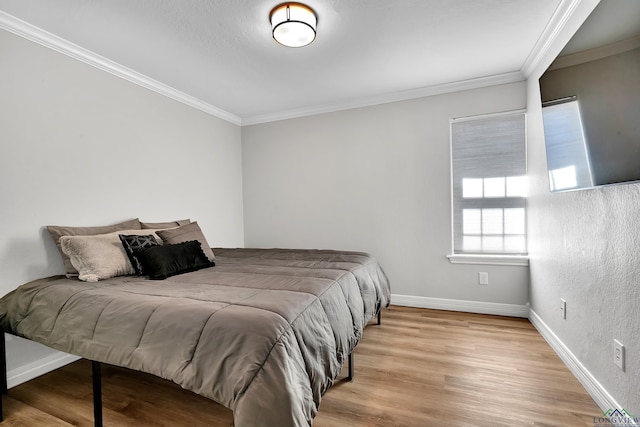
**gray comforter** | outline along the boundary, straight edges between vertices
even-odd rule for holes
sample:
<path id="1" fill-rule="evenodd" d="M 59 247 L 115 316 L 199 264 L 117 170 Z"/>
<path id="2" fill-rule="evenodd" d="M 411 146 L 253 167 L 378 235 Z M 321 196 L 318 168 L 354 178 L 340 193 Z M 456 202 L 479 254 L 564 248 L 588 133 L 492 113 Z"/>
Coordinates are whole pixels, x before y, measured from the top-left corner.
<path id="1" fill-rule="evenodd" d="M 172 277 L 163 281 L 152 281 L 130 275 L 93 283 L 58 277 L 42 279 L 23 285 L 0 299 L 0 325 L 5 331 L 81 357 L 150 373 L 172 381 L 187 389 L 212 399 L 233 410 L 235 426 L 310 426 L 324 394 L 339 374 L 343 364 L 360 339 L 365 325 L 391 299 L 388 280 L 376 261 L 365 253 L 309 250 L 215 249 L 217 267 Z"/>

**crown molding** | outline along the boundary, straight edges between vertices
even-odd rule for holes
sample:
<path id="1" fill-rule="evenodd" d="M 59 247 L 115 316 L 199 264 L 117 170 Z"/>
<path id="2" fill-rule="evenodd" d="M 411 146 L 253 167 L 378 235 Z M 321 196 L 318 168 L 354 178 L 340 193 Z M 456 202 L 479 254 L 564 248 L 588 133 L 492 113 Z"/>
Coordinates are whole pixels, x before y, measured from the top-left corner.
<path id="1" fill-rule="evenodd" d="M 536 43 L 534 47 L 521 68 L 523 75 L 527 78 L 531 77 L 533 73 L 548 55 L 556 40 L 577 8 L 583 0 L 561 0 L 561 1 Z"/>
<path id="2" fill-rule="evenodd" d="M 214 116 L 237 125 L 243 126 L 270 122 L 340 111 L 408 100 L 455 92 L 524 81 L 527 76 L 521 71 L 517 71 L 484 77 L 430 86 L 409 90 L 356 99 L 344 102 L 318 105 L 242 118 L 205 102 L 115 62 L 0 10 L 0 28 L 19 36 L 133 83 Z M 563 2 L 579 2 L 585 0 L 563 0 Z"/>
<path id="3" fill-rule="evenodd" d="M 430 86 L 409 90 L 356 99 L 356 100 L 339 103 L 333 103 L 313 106 L 267 114 L 248 117 L 242 120 L 242 126 L 251 125 L 309 116 L 340 111 L 357 108 L 366 107 L 402 101 L 472 89 L 524 81 L 526 77 L 519 71 L 455 82 Z"/>
<path id="4" fill-rule="evenodd" d="M 150 90 L 224 120 L 239 125 L 242 121 L 239 117 L 178 90 L 88 50 L 4 12 L 0 10 L 0 28 L 31 41 L 75 59 Z"/>

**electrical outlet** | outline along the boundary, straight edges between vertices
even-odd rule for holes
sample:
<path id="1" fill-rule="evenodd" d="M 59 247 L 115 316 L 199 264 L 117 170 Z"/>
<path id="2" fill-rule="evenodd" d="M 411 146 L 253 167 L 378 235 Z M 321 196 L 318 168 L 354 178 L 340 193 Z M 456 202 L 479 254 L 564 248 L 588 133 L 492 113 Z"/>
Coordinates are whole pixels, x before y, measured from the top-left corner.
<path id="1" fill-rule="evenodd" d="M 564 320 L 566 320 L 566 302 L 562 297 L 560 300 L 560 310 L 561 318 Z"/>
<path id="2" fill-rule="evenodd" d="M 623 372 L 625 369 L 625 349 L 624 345 L 617 340 L 614 339 L 614 364 L 620 368 Z"/>
<path id="3" fill-rule="evenodd" d="M 478 281 L 480 285 L 488 285 L 489 283 L 489 279 L 488 272 L 479 272 L 478 275 Z"/>

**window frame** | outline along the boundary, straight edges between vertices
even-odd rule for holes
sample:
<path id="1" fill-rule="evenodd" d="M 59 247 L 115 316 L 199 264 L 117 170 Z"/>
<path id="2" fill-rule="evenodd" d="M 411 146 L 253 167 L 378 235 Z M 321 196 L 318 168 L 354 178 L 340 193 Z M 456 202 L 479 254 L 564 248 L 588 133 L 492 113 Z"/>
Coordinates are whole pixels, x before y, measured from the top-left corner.
<path id="1" fill-rule="evenodd" d="M 450 173 L 451 209 L 451 249 L 447 257 L 452 264 L 480 264 L 529 266 L 528 247 L 527 224 L 528 218 L 526 197 L 507 197 L 505 187 L 505 197 L 491 197 L 461 198 L 461 205 L 457 212 L 455 207 L 454 174 L 453 128 L 454 124 L 466 121 L 488 119 L 495 117 L 511 115 L 522 115 L 524 123 L 524 176 L 527 176 L 527 114 L 526 109 L 519 109 L 510 111 L 455 118 L 450 119 Z M 523 207 L 525 211 L 524 237 L 525 241 L 525 253 L 495 252 L 456 252 L 456 248 L 461 246 L 461 241 L 456 246 L 456 223 L 462 224 L 461 218 L 465 208 L 477 209 L 488 208 L 505 209 Z M 459 239 L 463 239 L 462 229 L 459 234 Z M 496 235 L 502 237 L 509 236 L 504 233 Z M 462 194 L 462 188 L 459 193 Z"/>

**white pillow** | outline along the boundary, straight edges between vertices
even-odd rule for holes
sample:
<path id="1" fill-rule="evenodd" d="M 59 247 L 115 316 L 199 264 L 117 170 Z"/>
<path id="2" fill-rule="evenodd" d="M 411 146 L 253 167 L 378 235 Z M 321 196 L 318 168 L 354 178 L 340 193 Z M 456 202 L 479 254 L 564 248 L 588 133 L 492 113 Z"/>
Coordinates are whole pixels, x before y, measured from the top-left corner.
<path id="1" fill-rule="evenodd" d="M 70 259 L 71 263 L 78 271 L 80 281 L 93 282 L 118 276 L 135 274 L 135 271 L 129 260 L 121 241 L 118 235 L 153 235 L 160 245 L 162 241 L 153 229 L 122 230 L 106 234 L 87 236 L 64 236 L 60 238 L 61 249 Z"/>

